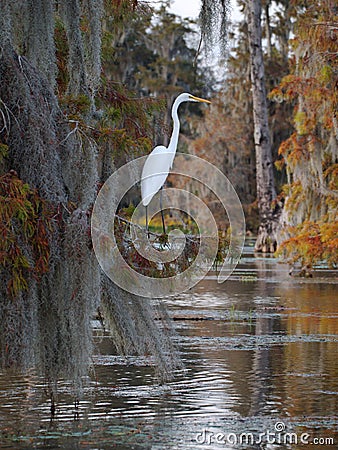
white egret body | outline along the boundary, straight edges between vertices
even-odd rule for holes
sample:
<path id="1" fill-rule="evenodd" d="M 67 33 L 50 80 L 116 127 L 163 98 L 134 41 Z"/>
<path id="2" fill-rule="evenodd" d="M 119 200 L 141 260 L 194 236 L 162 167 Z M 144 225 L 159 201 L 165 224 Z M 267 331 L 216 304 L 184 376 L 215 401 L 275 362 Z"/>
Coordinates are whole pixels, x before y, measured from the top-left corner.
<path id="1" fill-rule="evenodd" d="M 163 187 L 170 170 L 172 167 L 177 148 L 179 134 L 180 124 L 178 116 L 178 108 L 181 103 L 186 101 L 212 103 L 208 100 L 196 97 L 188 93 L 181 93 L 175 100 L 172 108 L 173 130 L 168 147 L 162 146 L 158 146 L 153 149 L 146 160 L 142 171 L 141 182 L 141 192 L 142 202 L 146 209 L 147 214 L 147 207 L 156 193 Z M 165 234 L 163 214 L 162 215 L 163 230 Z M 148 230 L 148 221 L 146 216 L 146 225 Z"/>

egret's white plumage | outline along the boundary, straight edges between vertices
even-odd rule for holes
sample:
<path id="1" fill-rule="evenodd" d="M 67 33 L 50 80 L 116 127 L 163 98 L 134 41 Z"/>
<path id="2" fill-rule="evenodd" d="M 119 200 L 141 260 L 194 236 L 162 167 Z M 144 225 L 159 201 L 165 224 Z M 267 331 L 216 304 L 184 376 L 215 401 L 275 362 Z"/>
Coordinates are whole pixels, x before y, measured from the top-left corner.
<path id="1" fill-rule="evenodd" d="M 142 172 L 141 189 L 142 201 L 144 206 L 147 206 L 150 202 L 155 194 L 159 191 L 164 184 L 171 168 L 175 154 L 176 153 L 169 152 L 167 147 L 163 146 L 156 146 L 146 160 Z"/>
<path id="2" fill-rule="evenodd" d="M 171 138 L 168 147 L 162 146 L 158 146 L 153 149 L 146 160 L 142 171 L 141 182 L 141 192 L 142 202 L 145 207 L 147 207 L 156 193 L 161 189 L 165 182 L 173 163 L 177 148 L 179 134 L 180 124 L 177 111 L 180 104 L 187 101 L 211 103 L 210 101 L 196 97 L 188 93 L 181 93 L 175 100 L 172 108 L 173 130 Z"/>

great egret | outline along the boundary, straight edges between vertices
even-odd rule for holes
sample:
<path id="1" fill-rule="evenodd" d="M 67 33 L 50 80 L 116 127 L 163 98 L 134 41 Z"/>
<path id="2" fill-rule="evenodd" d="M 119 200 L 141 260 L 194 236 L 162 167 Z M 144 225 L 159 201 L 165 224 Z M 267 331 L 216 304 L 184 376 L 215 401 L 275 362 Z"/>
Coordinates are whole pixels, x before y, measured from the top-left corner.
<path id="1" fill-rule="evenodd" d="M 168 147 L 160 145 L 155 147 L 149 155 L 145 162 L 142 172 L 141 181 L 141 190 L 142 202 L 146 210 L 146 228 L 148 233 L 148 223 L 147 208 L 153 197 L 163 186 L 165 182 L 173 163 L 177 148 L 179 134 L 180 124 L 178 116 L 178 108 L 181 103 L 189 101 L 194 102 L 200 102 L 211 103 L 210 101 L 195 96 L 188 93 L 181 93 L 175 100 L 172 107 L 173 130 Z M 165 234 L 165 226 L 162 208 L 162 203 L 160 197 L 160 206 L 162 218 L 163 233 Z"/>

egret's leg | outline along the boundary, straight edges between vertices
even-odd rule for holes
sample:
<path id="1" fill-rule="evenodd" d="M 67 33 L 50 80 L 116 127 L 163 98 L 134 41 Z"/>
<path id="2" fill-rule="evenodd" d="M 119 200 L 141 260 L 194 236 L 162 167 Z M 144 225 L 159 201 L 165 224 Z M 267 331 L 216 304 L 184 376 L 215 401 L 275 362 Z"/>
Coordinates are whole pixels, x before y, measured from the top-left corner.
<path id="1" fill-rule="evenodd" d="M 147 206 L 145 206 L 146 220 L 146 230 L 148 239 L 150 237 L 149 233 L 148 224 L 148 210 Z"/>
<path id="2" fill-rule="evenodd" d="M 163 232 L 165 234 L 166 234 L 164 218 L 164 216 L 162 204 L 162 200 L 163 186 L 161 187 L 160 196 L 160 207 L 162 220 Z"/>

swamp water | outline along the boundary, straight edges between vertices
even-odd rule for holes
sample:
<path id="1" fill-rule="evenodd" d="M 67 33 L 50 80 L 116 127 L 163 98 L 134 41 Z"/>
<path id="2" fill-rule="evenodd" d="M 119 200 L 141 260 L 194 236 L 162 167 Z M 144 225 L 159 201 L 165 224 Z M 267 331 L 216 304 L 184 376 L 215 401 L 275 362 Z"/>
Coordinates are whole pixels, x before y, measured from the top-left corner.
<path id="1" fill-rule="evenodd" d="M 94 356 L 95 373 L 79 404 L 75 408 L 67 383 L 60 383 L 55 418 L 50 418 L 50 404 L 45 394 L 42 381 L 33 375 L 23 377 L 0 372 L 0 449 L 129 449 L 305 449 L 314 448 L 329 449 L 338 448 L 338 341 L 337 274 L 323 269 L 312 279 L 297 279 L 289 276 L 287 266 L 278 263 L 273 257 L 254 257 L 251 247 L 246 247 L 241 262 L 229 280 L 222 284 L 217 283 L 216 274 L 208 276 L 189 292 L 165 301 L 177 332 L 177 344 L 186 369 L 171 382 L 163 385 L 154 384 L 153 371 L 146 359 L 116 357 L 107 336 L 98 330 L 97 345 L 101 353 Z"/>

